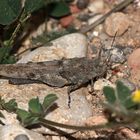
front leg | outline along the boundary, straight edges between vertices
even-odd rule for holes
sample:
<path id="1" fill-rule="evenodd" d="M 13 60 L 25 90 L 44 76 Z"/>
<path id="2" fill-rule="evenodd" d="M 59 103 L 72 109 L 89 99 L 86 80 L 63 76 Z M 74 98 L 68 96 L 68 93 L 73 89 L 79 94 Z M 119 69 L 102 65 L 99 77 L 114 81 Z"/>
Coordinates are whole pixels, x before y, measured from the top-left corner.
<path id="1" fill-rule="evenodd" d="M 78 83 L 74 85 L 70 85 L 68 88 L 68 92 L 67 90 L 68 96 L 68 107 L 70 108 L 71 99 L 71 95 L 70 94 L 74 91 L 78 89 L 84 85 L 84 84 L 88 82 L 82 81 L 78 82 Z"/>

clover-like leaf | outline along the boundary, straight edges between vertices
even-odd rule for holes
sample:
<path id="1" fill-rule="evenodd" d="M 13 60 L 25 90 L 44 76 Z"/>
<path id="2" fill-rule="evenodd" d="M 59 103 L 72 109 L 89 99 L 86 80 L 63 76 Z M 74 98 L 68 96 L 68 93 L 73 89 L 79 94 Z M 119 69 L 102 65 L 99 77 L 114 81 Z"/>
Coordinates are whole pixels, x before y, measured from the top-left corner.
<path id="1" fill-rule="evenodd" d="M 108 102 L 108 103 L 113 104 L 115 103 L 116 99 L 115 92 L 114 88 L 113 88 L 109 86 L 105 86 L 103 89 L 103 94 L 105 95 L 106 99 Z"/>
<path id="2" fill-rule="evenodd" d="M 10 100 L 3 105 L 4 109 L 5 109 L 10 112 L 16 111 L 17 107 L 17 103 L 16 103 L 15 99 L 12 99 Z"/>
<path id="3" fill-rule="evenodd" d="M 4 25 L 8 25 L 10 24 L 17 19 L 21 12 L 21 0 L 0 0 L 0 24 Z"/>
<path id="4" fill-rule="evenodd" d="M 44 111 L 46 112 L 49 107 L 51 107 L 58 98 L 55 94 L 51 94 L 47 95 L 44 99 L 43 104 Z"/>
<path id="5" fill-rule="evenodd" d="M 63 2 L 56 2 L 58 3 L 54 3 L 50 5 L 52 9 L 51 8 L 50 14 L 51 16 L 56 17 L 60 17 L 70 14 L 70 9 L 67 3 Z"/>
<path id="6" fill-rule="evenodd" d="M 31 125 L 36 124 L 40 121 L 38 121 L 38 117 L 37 116 L 33 116 L 33 114 L 25 110 L 21 109 L 17 109 L 17 111 L 16 111 L 18 119 L 19 119 L 24 126 L 28 126 Z"/>
<path id="7" fill-rule="evenodd" d="M 5 47 L 1 47 L 0 50 L 0 63 L 2 63 L 4 59 L 8 56 L 11 49 L 11 47 L 3 46 Z"/>
<path id="8" fill-rule="evenodd" d="M 31 13 L 39 9 L 45 5 L 46 1 L 44 0 L 26 0 L 25 3 L 24 7 L 25 11 L 27 14 L 30 13 Z"/>
<path id="9" fill-rule="evenodd" d="M 126 99 L 129 98 L 131 96 L 131 92 L 129 88 L 125 85 L 124 84 L 123 82 L 119 81 L 117 81 L 116 84 L 117 95 L 119 99 L 122 104 L 126 101 L 124 100 L 128 100 Z"/>
<path id="10" fill-rule="evenodd" d="M 34 114 L 39 115 L 43 115 L 44 113 L 43 112 L 43 108 L 40 102 L 39 103 L 39 98 L 37 97 L 38 98 L 34 98 L 29 101 L 29 111 Z"/>
<path id="11" fill-rule="evenodd" d="M 30 126 L 36 124 L 40 123 L 39 122 L 39 117 L 35 116 L 31 116 L 33 115 L 29 116 L 29 117 L 25 119 L 24 124 L 26 126 Z"/>
<path id="12" fill-rule="evenodd" d="M 124 105 L 127 109 L 131 109 L 137 106 L 138 104 L 134 102 L 133 101 L 131 97 L 127 98 L 124 102 Z"/>
<path id="13" fill-rule="evenodd" d="M 17 116 L 24 125 L 26 119 L 31 116 L 31 112 L 30 114 L 28 111 L 21 109 L 18 108 L 16 112 L 17 114 Z"/>

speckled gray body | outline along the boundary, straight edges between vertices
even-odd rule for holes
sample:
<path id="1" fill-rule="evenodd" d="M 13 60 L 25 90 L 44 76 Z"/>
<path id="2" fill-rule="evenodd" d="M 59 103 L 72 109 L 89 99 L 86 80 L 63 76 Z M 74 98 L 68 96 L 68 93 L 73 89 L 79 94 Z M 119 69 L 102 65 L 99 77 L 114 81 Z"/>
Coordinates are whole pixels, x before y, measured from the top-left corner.
<path id="1" fill-rule="evenodd" d="M 51 61 L 32 63 L 22 64 L 24 63 L 18 64 L 6 64 L 0 65 L 0 74 L 1 78 L 4 78 L 12 80 L 19 80 L 20 85 L 21 84 L 25 82 L 22 81 L 26 80 L 29 81 L 33 83 L 35 82 L 44 83 L 50 86 L 57 87 L 61 87 L 69 85 L 68 91 L 71 92 L 77 89 L 83 85 L 91 80 L 99 77 L 105 74 L 107 70 L 107 64 L 102 61 L 98 58 L 93 59 L 83 58 L 71 58 L 73 59 L 68 59 Z"/>

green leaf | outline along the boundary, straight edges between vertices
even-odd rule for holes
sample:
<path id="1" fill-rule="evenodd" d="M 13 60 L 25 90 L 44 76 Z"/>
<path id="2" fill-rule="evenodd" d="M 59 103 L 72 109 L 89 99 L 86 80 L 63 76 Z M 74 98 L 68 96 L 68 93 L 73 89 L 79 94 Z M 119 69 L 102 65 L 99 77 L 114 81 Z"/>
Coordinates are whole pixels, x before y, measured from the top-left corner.
<path id="1" fill-rule="evenodd" d="M 31 114 L 25 110 L 21 109 L 17 109 L 16 114 L 17 112 L 17 116 L 24 125 L 26 119 L 31 116 Z"/>
<path id="2" fill-rule="evenodd" d="M 39 101 L 39 100 L 38 96 L 37 98 L 34 98 L 29 101 L 29 111 L 34 114 L 39 115 L 43 115 L 43 108 Z"/>
<path id="3" fill-rule="evenodd" d="M 29 126 L 36 124 L 40 123 L 39 122 L 39 117 L 35 116 L 31 116 L 33 115 L 29 116 L 29 117 L 25 119 L 24 124 L 24 125 Z"/>
<path id="4" fill-rule="evenodd" d="M 4 59 L 8 56 L 11 49 L 11 47 L 10 47 L 4 46 L 6 47 L 1 47 L 0 50 L 0 63 L 2 63 Z"/>
<path id="5" fill-rule="evenodd" d="M 40 121 L 38 121 L 39 118 L 35 116 L 34 116 L 29 112 L 25 110 L 21 109 L 17 109 L 16 114 L 17 112 L 17 116 L 21 122 L 24 126 L 28 126 L 31 125 L 36 124 Z"/>
<path id="6" fill-rule="evenodd" d="M 50 15 L 54 17 L 60 17 L 70 14 L 70 9 L 68 5 L 69 4 L 67 4 L 64 2 L 57 2 L 59 3 L 55 3 L 51 4 L 51 8 L 52 8 L 50 12 Z"/>
<path id="7" fill-rule="evenodd" d="M 26 14 L 31 13 L 39 9 L 45 5 L 46 3 L 46 1 L 44 0 L 26 0 L 24 8 L 25 8 L 25 13 L 28 13 Z"/>
<path id="8" fill-rule="evenodd" d="M 138 105 L 138 104 L 133 102 L 131 97 L 129 98 L 127 98 L 124 103 L 124 105 L 127 109 L 131 109 Z"/>
<path id="9" fill-rule="evenodd" d="M 58 98 L 55 94 L 50 94 L 48 95 L 44 98 L 43 105 L 44 110 L 47 111 L 48 108 L 51 107 Z"/>
<path id="10" fill-rule="evenodd" d="M 4 105 L 4 109 L 5 109 L 10 112 L 12 112 L 16 110 L 17 108 L 17 104 L 15 100 L 16 99 L 12 99 L 10 100 L 6 103 Z"/>
<path id="11" fill-rule="evenodd" d="M 113 88 L 109 86 L 105 86 L 103 89 L 103 93 L 106 98 L 106 100 L 109 102 L 107 103 L 114 104 L 116 100 L 115 92 L 114 88 Z"/>
<path id="12" fill-rule="evenodd" d="M 116 83 L 116 88 L 118 97 L 121 103 L 123 104 L 125 101 L 126 100 L 131 96 L 131 92 L 129 88 L 122 83 L 124 82 L 118 81 Z"/>
<path id="13" fill-rule="evenodd" d="M 17 19 L 17 18 L 20 14 L 21 10 L 21 0 L 0 0 L 0 24 L 4 25 L 8 25 L 10 24 Z"/>
<path id="14" fill-rule="evenodd" d="M 5 57 L 1 63 L 4 64 L 12 64 L 16 63 L 16 59 L 15 56 L 11 56 L 13 55 L 9 56 L 6 57 L 6 59 Z"/>

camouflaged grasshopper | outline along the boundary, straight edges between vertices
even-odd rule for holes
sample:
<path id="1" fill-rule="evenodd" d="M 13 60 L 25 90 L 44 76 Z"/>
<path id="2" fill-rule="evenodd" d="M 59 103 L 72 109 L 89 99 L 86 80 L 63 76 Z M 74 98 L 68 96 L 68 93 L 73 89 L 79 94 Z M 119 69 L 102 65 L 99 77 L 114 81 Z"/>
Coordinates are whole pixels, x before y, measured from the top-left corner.
<path id="1" fill-rule="evenodd" d="M 88 82 L 97 80 L 97 78 L 102 77 L 106 74 L 108 67 L 108 59 L 101 60 L 101 51 L 99 51 L 99 56 L 94 58 L 95 59 L 90 59 L 85 57 L 83 58 L 75 58 L 58 60 L 41 62 L 20 63 L 14 64 L 1 64 L 0 67 L 0 78 L 9 79 L 10 83 L 13 84 L 22 84 L 39 83 L 43 83 L 53 87 L 57 87 L 62 88 L 60 87 L 68 86 L 68 94 L 88 83 Z M 70 103 L 70 95 L 69 97 L 69 105 Z"/>
<path id="2" fill-rule="evenodd" d="M 53 87 L 60 87 L 69 86 L 68 89 L 68 93 L 69 93 L 79 88 L 89 82 L 89 81 L 97 79 L 97 78 L 102 76 L 106 73 L 107 69 L 107 64 L 102 61 L 98 58 L 91 59 L 85 58 L 70 58 L 72 59 L 67 59 L 51 61 L 41 62 L 31 63 L 27 63 L 7 64 L 1 64 L 0 67 L 0 78 L 9 79 L 11 84 L 20 84 L 39 83 L 43 83 Z"/>

